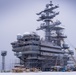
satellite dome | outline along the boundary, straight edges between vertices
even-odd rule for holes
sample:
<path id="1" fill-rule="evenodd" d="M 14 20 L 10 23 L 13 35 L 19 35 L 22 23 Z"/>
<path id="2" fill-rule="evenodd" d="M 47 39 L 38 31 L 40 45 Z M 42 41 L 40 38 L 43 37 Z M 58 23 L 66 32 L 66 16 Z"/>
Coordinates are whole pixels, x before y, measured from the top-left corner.
<path id="1" fill-rule="evenodd" d="M 30 34 L 30 32 L 26 32 L 22 35 L 25 36 Z"/>
<path id="2" fill-rule="evenodd" d="M 21 34 L 17 34 L 17 40 L 19 40 L 23 37 L 22 36 Z"/>

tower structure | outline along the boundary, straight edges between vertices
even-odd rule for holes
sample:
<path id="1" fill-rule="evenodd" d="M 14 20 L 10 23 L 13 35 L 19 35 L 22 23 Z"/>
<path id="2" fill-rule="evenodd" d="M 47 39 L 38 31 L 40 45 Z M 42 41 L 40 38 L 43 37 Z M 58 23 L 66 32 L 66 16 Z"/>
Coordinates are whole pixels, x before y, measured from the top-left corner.
<path id="1" fill-rule="evenodd" d="M 1 52 L 2 60 L 2 72 L 6 71 L 5 70 L 5 56 L 7 55 L 7 51 L 3 51 Z"/>
<path id="2" fill-rule="evenodd" d="M 64 67 L 62 66 L 67 66 L 68 63 L 67 62 L 69 59 L 69 55 L 73 55 L 73 51 L 71 50 L 70 49 L 68 53 L 67 49 L 69 49 L 69 46 L 66 44 L 64 39 L 68 37 L 64 35 L 63 32 L 64 28 L 62 27 L 61 26 L 61 22 L 58 20 L 54 21 L 56 22 L 53 21 L 54 17 L 56 17 L 59 13 L 60 12 L 55 13 L 57 12 L 53 11 L 59 7 L 58 5 L 54 6 L 52 2 L 51 0 L 49 4 L 46 4 L 46 8 L 42 11 L 36 14 L 40 16 L 38 20 L 36 21 L 41 21 L 43 22 L 37 30 L 44 30 L 45 32 L 45 39 L 41 40 L 40 36 L 34 32 L 32 33 L 25 33 L 22 35 L 18 34 L 17 37 L 17 41 L 11 43 L 11 44 L 13 48 L 12 50 L 14 51 L 16 56 L 21 60 L 20 65 L 24 65 L 25 68 L 39 68 L 43 71 L 49 70 L 48 71 L 52 68 L 51 67 L 55 66 L 59 66 Z"/>
<path id="3" fill-rule="evenodd" d="M 54 5 L 52 2 L 51 0 L 49 4 L 46 4 L 46 8 L 42 11 L 36 14 L 40 17 L 39 18 L 37 21 L 42 21 L 43 23 L 42 22 L 39 28 L 37 28 L 37 30 L 41 30 L 45 31 L 45 41 L 49 42 L 53 44 L 55 47 L 55 45 L 60 47 L 62 49 L 59 49 L 63 52 L 63 56 L 62 58 L 59 54 L 57 58 L 57 59 L 61 59 L 60 60 L 61 65 L 65 65 L 65 61 L 67 65 L 67 61 L 63 58 L 67 58 L 66 54 L 67 55 L 70 56 L 68 55 L 72 55 L 75 53 L 71 50 L 70 49 L 68 53 L 68 51 L 69 47 L 67 43 L 66 45 L 65 38 L 67 38 L 66 34 L 65 36 L 63 32 L 64 31 L 64 27 L 62 26 L 60 21 L 59 20 L 53 21 L 56 16 L 59 15 L 59 12 L 57 12 L 53 11 L 59 8 L 59 6 L 58 5 Z M 57 64 L 57 60 L 56 62 L 55 66 Z M 69 60 L 69 57 L 68 58 Z"/>
<path id="4" fill-rule="evenodd" d="M 55 12 L 54 10 L 60 7 L 58 5 L 54 6 L 52 3 L 52 1 L 50 1 L 50 4 L 46 4 L 46 8 L 42 11 L 36 14 L 41 16 L 39 18 L 37 21 L 41 21 L 45 22 L 41 24 L 41 26 L 36 30 L 44 30 L 45 32 L 45 40 L 48 41 L 53 42 L 58 45 L 60 46 L 61 45 L 61 41 L 65 40 L 63 39 L 67 37 L 63 35 L 62 30 L 65 28 L 61 27 L 60 26 L 61 22 L 57 20 L 55 23 L 53 20 L 53 18 L 57 16 L 58 14 L 59 16 L 59 12 Z"/>

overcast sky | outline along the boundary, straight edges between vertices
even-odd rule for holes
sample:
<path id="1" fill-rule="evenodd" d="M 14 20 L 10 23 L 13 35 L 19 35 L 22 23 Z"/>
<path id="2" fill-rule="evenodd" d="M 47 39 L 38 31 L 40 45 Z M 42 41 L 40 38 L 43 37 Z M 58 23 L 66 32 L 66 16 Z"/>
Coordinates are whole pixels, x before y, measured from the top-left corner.
<path id="1" fill-rule="evenodd" d="M 0 54 L 2 50 L 5 50 L 9 52 L 7 52 L 6 61 L 6 67 L 7 69 L 11 68 L 12 63 L 16 62 L 16 59 L 13 52 L 12 53 L 12 48 L 10 44 L 12 42 L 16 40 L 16 36 L 19 32 L 20 33 L 23 35 L 24 32 L 27 32 L 36 31 L 36 28 L 39 27 L 40 23 L 39 24 L 36 20 L 38 19 L 38 15 L 37 17 L 36 13 L 39 12 L 44 9 L 46 4 L 49 3 L 50 0 L 0 0 Z M 76 46 L 76 13 L 75 15 L 76 11 L 76 0 L 52 0 L 54 4 L 59 4 L 60 8 L 57 9 L 57 11 L 60 11 L 60 15 L 55 18 L 56 19 L 60 20 L 62 23 L 62 24 L 65 28 L 65 33 L 67 36 L 68 37 L 67 42 L 69 42 L 70 40 L 71 45 L 72 43 L 75 48 Z M 37 33 L 43 37 L 44 35 L 42 31 L 38 31 Z M 1 62 L 2 64 L 1 58 L 0 56 L 0 69 L 1 67 Z"/>

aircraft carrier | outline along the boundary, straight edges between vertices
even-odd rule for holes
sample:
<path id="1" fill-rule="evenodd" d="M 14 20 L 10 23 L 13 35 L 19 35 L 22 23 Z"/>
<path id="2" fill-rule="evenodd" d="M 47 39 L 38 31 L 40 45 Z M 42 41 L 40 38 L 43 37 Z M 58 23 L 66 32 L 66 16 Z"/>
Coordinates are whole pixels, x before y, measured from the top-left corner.
<path id="1" fill-rule="evenodd" d="M 54 5 L 51 0 L 50 3 L 46 4 L 46 5 L 45 9 L 38 13 L 37 14 L 39 17 L 40 18 L 36 21 L 40 22 L 38 21 L 42 21 L 42 22 L 39 28 L 36 29 L 39 30 L 43 30 L 45 33 L 45 39 L 41 39 L 39 35 L 37 33 L 33 32 L 29 33 L 30 32 L 25 32 L 23 35 L 19 34 L 17 36 L 17 40 L 11 43 L 12 47 L 12 51 L 14 52 L 18 59 L 19 58 L 20 60 L 19 65 L 29 69 L 32 68 L 36 68 L 42 70 L 40 71 L 44 71 L 48 70 L 49 71 L 52 67 L 57 66 L 64 67 L 62 66 L 67 66 L 69 64 L 73 64 L 75 63 L 71 60 L 71 56 L 75 54 L 74 53 L 72 50 L 71 51 L 68 45 L 67 43 L 66 45 L 65 39 L 68 37 L 63 33 L 65 32 L 63 32 L 65 28 L 64 28 L 59 20 L 55 20 L 54 22 L 54 18 L 58 15 L 59 15 L 59 12 L 55 12 L 54 10 L 55 10 L 60 7 L 58 5 Z"/>

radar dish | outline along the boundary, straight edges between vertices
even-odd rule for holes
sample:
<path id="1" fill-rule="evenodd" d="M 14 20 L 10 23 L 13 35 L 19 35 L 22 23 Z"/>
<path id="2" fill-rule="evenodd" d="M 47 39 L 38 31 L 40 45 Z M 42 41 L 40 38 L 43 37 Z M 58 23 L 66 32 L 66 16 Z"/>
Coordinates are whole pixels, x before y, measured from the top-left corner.
<path id="1" fill-rule="evenodd" d="M 19 40 L 23 37 L 22 36 L 19 32 L 19 34 L 17 34 L 17 40 Z"/>

